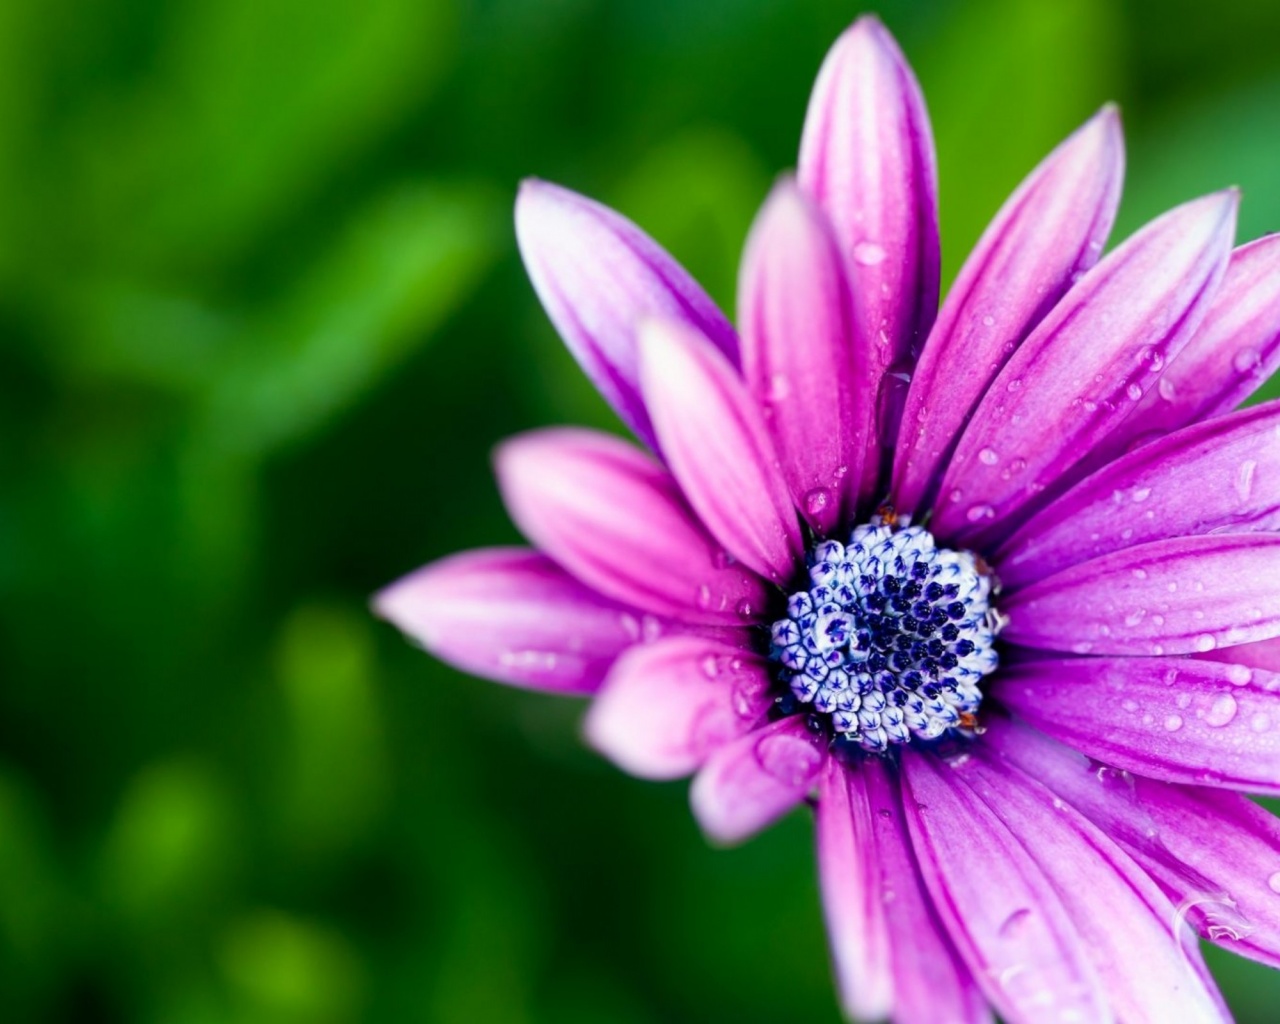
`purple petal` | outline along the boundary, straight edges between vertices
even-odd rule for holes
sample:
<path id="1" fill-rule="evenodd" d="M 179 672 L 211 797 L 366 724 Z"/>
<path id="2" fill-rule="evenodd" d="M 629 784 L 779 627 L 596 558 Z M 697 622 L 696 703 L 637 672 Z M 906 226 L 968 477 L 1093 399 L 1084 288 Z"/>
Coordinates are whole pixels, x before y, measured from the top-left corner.
<path id="1" fill-rule="evenodd" d="M 748 239 L 739 287 L 743 370 L 748 386 L 759 404 L 780 457 L 793 500 L 818 535 L 826 535 L 851 512 L 871 425 L 871 397 L 863 386 L 868 353 L 856 350 L 851 302 L 839 253 L 822 213 L 810 204 L 792 183 L 784 179 L 766 201 Z"/>
<path id="2" fill-rule="evenodd" d="M 1170 931 L 1170 923 L 1178 920 L 1174 906 L 1138 864 L 1095 825 L 1051 791 L 1010 764 L 974 756 L 956 770 L 1010 831 L 1018 836 L 1063 903 L 1081 937 L 1106 992 L 1114 1019 L 1124 1021 L 1214 1022 L 1231 1020 L 1201 959 L 1195 935 L 1187 928 Z"/>
<path id="3" fill-rule="evenodd" d="M 1032 503 L 1043 499 L 1102 440 L 1121 427 L 1132 408 L 1193 333 L 1213 297 L 1229 254 L 1239 195 L 1230 190 L 1178 207 L 1137 233 L 1085 275 L 1052 310 L 1005 365 L 974 413 L 940 485 L 933 531 L 955 543 L 979 546 Z"/>
<path id="4" fill-rule="evenodd" d="M 686 327 L 671 321 L 647 321 L 641 328 L 641 384 L 661 446 L 687 499 L 708 529 L 732 555 L 759 574 L 779 582 L 790 579 L 804 552 L 803 540 L 778 459 L 750 393 L 727 361 Z M 745 617 L 752 609 L 740 608 Z"/>
<path id="5" fill-rule="evenodd" d="M 1180 655 L 1253 642 L 1280 635 L 1280 535 L 1242 535 L 1179 537 L 1117 551 L 1059 572 L 1011 595 L 1000 606 L 1009 619 L 1001 638 L 1023 646 L 1084 654 Z"/>
<path id="6" fill-rule="evenodd" d="M 1220 289 L 1200 329 L 1164 373 L 1156 388 L 1149 390 L 1132 414 L 1135 420 L 1145 432 L 1139 441 L 1157 437 L 1188 424 L 1232 411 L 1280 368 L 1280 235 L 1270 235 L 1234 250 Z"/>
<path id="7" fill-rule="evenodd" d="M 1043 732 L 1102 762 L 1165 781 L 1280 794 L 1280 675 L 1233 664 L 1190 658 L 1085 658 L 1030 663 L 1002 669 L 991 695 Z"/>
<path id="8" fill-rule="evenodd" d="M 1280 530 L 1280 474 L 1275 472 L 1277 439 L 1280 435 L 1280 403 L 1269 403 L 1185 428 L 1144 446 L 1107 465 L 1037 513 L 1000 547 L 992 559 L 1006 588 L 1022 586 L 1073 565 L 1124 548 L 1151 541 L 1220 532 L 1250 533 Z"/>
<path id="9" fill-rule="evenodd" d="M 741 736 L 762 720 L 771 703 L 769 693 L 771 678 L 760 658 L 725 644 L 694 637 L 674 637 L 626 651 L 614 665 L 591 706 L 584 724 L 589 743 L 633 776 L 654 779 L 673 779 L 692 773 L 716 749 Z"/>
<path id="10" fill-rule="evenodd" d="M 998 1012 L 1010 1021 L 1074 1020 L 1111 1020 L 1096 972 L 1077 930 L 1069 918 L 1056 891 L 1019 840 L 963 780 L 957 770 L 931 753 L 908 752 L 902 757 L 905 815 L 923 876 L 938 914 L 957 948 Z"/>
<path id="11" fill-rule="evenodd" d="M 1198 657 L 1265 669 L 1271 671 L 1280 672 L 1280 637 L 1274 637 L 1269 639 L 1208 652 L 1196 655 Z"/>
<path id="12" fill-rule="evenodd" d="M 891 945 L 884 895 L 886 884 L 874 830 L 873 815 L 861 766 L 848 766 L 830 757 L 820 780 L 816 822 L 816 840 L 823 907 L 842 1004 L 851 1017 L 873 1019 L 889 1017 L 894 1002 L 894 981 L 891 964 Z"/>
<path id="13" fill-rule="evenodd" d="M 892 502 L 900 511 L 911 512 L 926 506 L 972 411 L 1010 356 L 1080 275 L 1098 260 L 1113 223 L 1123 177 L 1124 150 L 1119 118 L 1114 107 L 1107 107 L 1061 144 L 1024 181 L 1000 210 L 961 270 L 942 307 L 911 381 L 895 458 Z"/>
<path id="14" fill-rule="evenodd" d="M 695 518 L 669 472 L 623 440 L 592 431 L 566 428 L 536 431 L 510 440 L 499 448 L 495 461 L 504 499 L 514 521 L 529 540 L 583 582 L 609 597 L 659 615 L 717 624 L 740 624 L 739 605 L 761 608 L 768 595 L 763 581 L 740 565 L 735 565 Z"/>
<path id="15" fill-rule="evenodd" d="M 873 442 L 865 463 L 863 497 L 873 496 L 879 464 L 878 441 L 892 447 L 907 379 L 937 310 L 939 272 L 936 167 L 931 130 L 921 91 L 896 42 L 877 19 L 867 16 L 860 19 L 840 37 L 826 57 L 811 96 L 800 149 L 798 172 L 799 184 L 825 211 L 845 252 L 861 337 L 871 339 L 867 386 L 880 414 L 879 435 Z"/>
<path id="16" fill-rule="evenodd" d="M 991 721 L 983 744 L 1036 778 L 1083 813 L 1129 851 L 1177 905 L 1178 916 L 1186 919 L 1206 938 L 1227 949 L 1277 968 L 1280 962 L 1280 819 L 1242 795 L 1157 782 L 1098 764 L 1024 726 L 997 717 Z"/>
<path id="17" fill-rule="evenodd" d="M 485 549 L 454 555 L 424 567 L 384 589 L 374 599 L 375 610 L 435 656 L 461 670 L 493 680 L 534 689 L 571 693 L 593 693 L 618 654 L 636 641 L 661 632 L 663 623 L 600 596 L 565 572 L 543 554 L 523 549 Z"/>
<path id="18" fill-rule="evenodd" d="M 850 820 L 842 828 L 855 839 L 852 846 L 823 850 L 824 806 L 818 807 L 819 855 L 825 908 L 846 1009 L 854 1016 L 883 1017 L 886 996 L 891 998 L 892 1019 L 898 1024 L 933 1024 L 939 1020 L 961 1024 L 984 1024 L 992 1019 L 986 1001 L 946 935 L 924 888 L 909 841 L 896 779 L 879 758 L 869 758 L 853 768 L 828 768 L 827 779 L 834 781 L 836 771 L 845 774 Z M 826 836 L 838 839 L 842 827 L 839 808 L 827 808 Z M 858 880 L 842 894 L 838 888 L 850 874 Z M 854 858 L 842 868 L 840 854 Z M 882 940 L 889 944 L 882 955 L 878 945 Z M 864 909 L 860 915 L 855 908 L 863 901 Z M 880 976 L 887 966 L 890 978 Z"/>
<path id="19" fill-rule="evenodd" d="M 635 435 L 652 448 L 655 444 L 651 423 L 639 392 L 636 332 L 641 319 L 658 314 L 689 324 L 736 364 L 738 348 L 733 328 L 697 283 L 662 248 L 627 219 L 604 206 L 562 187 L 529 179 L 521 187 L 515 211 L 517 238 L 526 269 L 547 313 L 576 360 Z"/>
<path id="20" fill-rule="evenodd" d="M 804 716 L 790 716 L 768 725 L 718 749 L 698 773 L 690 790 L 693 813 L 706 834 L 717 843 L 730 844 L 742 841 L 769 824 L 801 801 L 815 784 L 826 758 L 824 737 L 807 729 Z"/>

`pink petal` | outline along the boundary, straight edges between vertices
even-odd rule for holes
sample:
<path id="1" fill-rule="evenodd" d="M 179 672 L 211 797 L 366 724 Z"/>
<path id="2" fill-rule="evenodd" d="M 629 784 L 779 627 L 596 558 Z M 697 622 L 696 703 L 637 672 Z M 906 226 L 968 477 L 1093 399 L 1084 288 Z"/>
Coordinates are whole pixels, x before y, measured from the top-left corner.
<path id="1" fill-rule="evenodd" d="M 1124 548 L 1150 541 L 1220 532 L 1251 533 L 1280 530 L 1280 473 L 1276 473 L 1277 440 L 1280 436 L 1280 403 L 1269 403 L 1189 427 L 1156 440 L 1107 465 L 1037 513 L 1000 547 L 992 560 L 1005 587 L 1022 586 L 1073 565 Z"/>
<path id="2" fill-rule="evenodd" d="M 874 438 L 865 463 L 863 497 L 876 497 L 880 441 L 891 448 L 910 370 L 936 314 L 939 276 L 936 167 L 931 130 L 919 85 L 895 41 L 876 17 L 865 16 L 843 34 L 826 57 L 811 96 L 800 149 L 798 172 L 799 184 L 825 211 L 846 254 L 861 336 L 871 340 L 867 385 L 880 413 L 879 438 Z"/>
<path id="3" fill-rule="evenodd" d="M 1229 254 L 1239 195 L 1232 190 L 1191 202 L 1166 214 L 1129 239 L 1084 276 L 1053 309 L 1007 363 L 975 411 L 943 479 L 935 512 L 934 531 L 954 543 L 980 547 L 1032 504 L 1046 498 L 1045 490 L 1066 484 L 1065 476 L 1102 440 L 1122 426 L 1133 407 L 1194 332 L 1216 290 Z"/>
<path id="4" fill-rule="evenodd" d="M 827 535 L 851 513 L 872 422 L 871 396 L 863 386 L 868 355 L 860 338 L 855 345 L 853 312 L 839 252 L 822 213 L 810 204 L 789 180 L 778 184 L 762 209 L 748 239 L 739 286 L 743 370 L 748 386 L 759 404 L 780 458 L 794 502 L 818 535 Z"/>
<path id="5" fill-rule="evenodd" d="M 1000 210 L 961 270 L 942 307 L 911 382 L 895 459 L 891 501 L 900 511 L 911 512 L 928 506 L 943 470 L 973 410 L 1010 356 L 1080 275 L 1097 261 L 1113 223 L 1123 177 L 1124 151 L 1119 118 L 1114 107 L 1107 107 L 1061 144 L 1024 181 Z"/>
<path id="6" fill-rule="evenodd" d="M 824 914 L 843 1006 L 851 1017 L 871 1019 L 888 1018 L 893 1007 L 894 982 L 891 964 L 891 943 L 883 894 L 885 882 L 876 842 L 872 811 L 861 766 L 847 766 L 830 757 L 820 780 L 816 820 L 816 841 Z"/>
<path id="7" fill-rule="evenodd" d="M 691 789 L 692 812 L 707 835 L 716 842 L 730 844 L 742 841 L 769 824 L 801 801 L 815 784 L 826 757 L 824 737 L 807 729 L 804 716 L 792 716 L 772 723 L 722 747 L 712 754 L 696 777 Z"/>
<path id="8" fill-rule="evenodd" d="M 1085 654 L 1179 655 L 1253 642 L 1280 635 L 1280 534 L 1179 537 L 1120 550 L 1072 567 L 1022 589 L 1001 602 L 1001 610 L 1009 619 L 1001 638 L 1021 646 Z"/>
<path id="9" fill-rule="evenodd" d="M 1171 430 L 1233 410 L 1280 368 L 1280 235 L 1270 235 L 1234 250 L 1220 289 L 1200 329 L 1164 373 L 1156 388 L 1149 390 L 1132 414 L 1143 431 L 1137 442 L 1159 437 Z"/>
<path id="10" fill-rule="evenodd" d="M 1193 658 L 1089 658 L 1038 662 L 1002 668 L 991 694 L 1041 731 L 1107 764 L 1166 781 L 1280 794 L 1280 675 L 1258 669 Z"/>
<path id="11" fill-rule="evenodd" d="M 948 933 L 999 1014 L 1012 1021 L 1068 1020 L 1099 1021 L 1111 1019 L 1096 971 L 1078 931 L 1065 910 L 1059 895 L 1020 841 L 951 766 L 933 754 L 908 750 L 903 758 L 904 810 L 922 875 Z"/>
<path id="12" fill-rule="evenodd" d="M 1106 768 L 1032 730 L 1003 719 L 992 719 L 983 745 L 1038 779 L 1122 844 L 1177 904 L 1179 917 L 1185 918 L 1206 938 L 1231 951 L 1280 968 L 1280 820 L 1245 796 L 1220 791 L 1172 785 Z"/>
<path id="13" fill-rule="evenodd" d="M 732 555 L 761 575 L 779 582 L 790 579 L 804 553 L 803 540 L 778 459 L 750 393 L 726 360 L 686 327 L 671 321 L 648 321 L 641 327 L 641 383 L 660 444 L 685 496 L 706 527 Z"/>
<path id="14" fill-rule="evenodd" d="M 759 657 L 720 642 L 693 637 L 674 637 L 629 650 L 617 660 L 592 704 L 585 721 L 585 733 L 590 744 L 632 775 L 652 779 L 673 779 L 692 773 L 714 751 L 747 732 L 762 720 L 771 705 L 769 672 Z"/>
<path id="15" fill-rule="evenodd" d="M 657 620 L 605 599 L 566 573 L 545 556 L 529 550 L 496 548 L 466 552 L 437 561 L 384 588 L 374 599 L 375 610 L 438 658 L 466 672 L 513 685 L 556 692 L 593 693 L 618 654 L 647 635 L 657 635 L 664 626 Z"/>
<path id="16" fill-rule="evenodd" d="M 656 614 L 707 623 L 737 625 L 742 621 L 738 606 L 762 607 L 768 595 L 763 581 L 740 565 L 733 565 L 721 547 L 706 532 L 686 504 L 671 474 L 650 458 L 618 438 L 586 430 L 563 428 L 531 432 L 502 444 L 496 456 L 497 473 L 510 515 L 528 539 L 579 579 L 606 596 Z"/>
<path id="17" fill-rule="evenodd" d="M 1056 892 L 1079 933 L 1106 992 L 1112 1015 L 1120 1021 L 1230 1022 L 1230 1018 L 1201 959 L 1197 942 L 1190 929 L 1178 929 L 1176 909 L 1141 867 L 1097 826 L 1045 787 L 1010 764 L 978 756 L 957 769 L 982 800 L 1022 842 Z"/>
<path id="18" fill-rule="evenodd" d="M 517 238 L 526 269 L 546 311 L 575 358 L 628 427 L 647 445 L 654 446 L 653 430 L 639 392 L 636 332 L 640 319 L 657 314 L 686 323 L 737 364 L 737 340 L 732 327 L 701 288 L 674 259 L 630 221 L 599 203 L 550 183 L 530 179 L 522 185 L 515 209 Z"/>
<path id="19" fill-rule="evenodd" d="M 844 1007 L 852 1017 L 875 1019 L 891 1015 L 896 1024 L 933 1024 L 937 1021 L 979 1024 L 992 1019 L 986 1003 L 946 936 L 923 887 L 908 839 L 897 784 L 881 759 L 871 758 L 848 768 L 831 758 L 823 775 L 817 817 L 819 867 L 826 918 Z"/>

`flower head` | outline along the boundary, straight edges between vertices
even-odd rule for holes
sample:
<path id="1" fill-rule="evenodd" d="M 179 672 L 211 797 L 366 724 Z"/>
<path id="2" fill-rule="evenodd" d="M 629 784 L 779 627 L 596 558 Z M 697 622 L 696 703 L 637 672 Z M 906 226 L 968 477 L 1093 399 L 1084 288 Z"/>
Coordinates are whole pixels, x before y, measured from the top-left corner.
<path id="1" fill-rule="evenodd" d="M 657 779 L 693 774 L 692 809 L 714 840 L 737 842 L 814 795 L 820 880 L 842 1000 L 851 1016 L 905 1021 L 1214 1021 L 1228 1016 L 1198 953 L 1196 934 L 1265 963 L 1280 965 L 1280 825 L 1240 792 L 1280 794 L 1280 406 L 1234 410 L 1280 363 L 1280 236 L 1232 250 L 1237 195 L 1230 190 L 1179 206 L 1101 257 L 1118 201 L 1124 156 L 1117 112 L 1106 107 L 1038 166 L 996 215 L 940 308 L 934 153 L 923 101 L 908 65 L 880 23 L 862 18 L 836 44 L 822 68 L 807 116 L 796 177 L 777 184 L 750 233 L 741 272 L 737 331 L 671 257 L 622 216 L 553 184 L 527 182 L 516 205 L 518 242 L 539 297 L 584 370 L 651 454 L 613 437 L 574 428 L 536 431 L 503 444 L 495 462 L 507 509 L 534 547 L 458 554 L 410 575 L 378 595 L 378 611 L 449 663 L 509 684 L 594 697 L 585 722 L 589 742 L 629 772 Z"/>

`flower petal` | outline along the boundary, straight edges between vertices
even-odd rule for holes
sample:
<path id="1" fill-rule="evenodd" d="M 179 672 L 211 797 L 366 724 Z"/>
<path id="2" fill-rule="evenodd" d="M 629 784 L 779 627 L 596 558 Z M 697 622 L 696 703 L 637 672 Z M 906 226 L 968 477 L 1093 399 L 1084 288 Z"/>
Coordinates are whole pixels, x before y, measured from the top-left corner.
<path id="1" fill-rule="evenodd" d="M 785 180 L 777 185 L 762 209 L 748 239 L 739 286 L 743 374 L 762 411 L 780 457 L 793 500 L 818 535 L 826 535 L 851 514 L 872 421 L 871 396 L 864 387 L 867 355 L 863 346 L 855 346 L 853 311 L 840 255 L 822 213 L 800 194 L 794 183 Z"/>
<path id="2" fill-rule="evenodd" d="M 1280 968 L 1280 820 L 1248 798 L 1233 793 L 1167 784 L 1105 767 L 1027 727 L 999 718 L 991 719 L 983 745 L 1036 778 L 1083 813 L 1129 851 L 1177 905 L 1179 916 L 1189 921 L 1204 937 L 1231 951 Z"/>
<path id="3" fill-rule="evenodd" d="M 768 595 L 763 581 L 740 565 L 732 565 L 722 548 L 707 534 L 688 507 L 670 473 L 620 438 L 585 430 L 562 428 L 535 431 L 505 442 L 494 459 L 504 499 L 514 521 L 531 542 L 582 581 L 608 597 L 660 615 L 716 624 L 740 625 L 739 605 L 761 608 Z"/>
<path id="4" fill-rule="evenodd" d="M 936 314 L 939 282 L 936 163 L 930 125 L 918 83 L 895 41 L 877 18 L 863 16 L 837 40 L 824 61 L 811 96 L 800 149 L 797 175 L 801 186 L 826 213 L 845 252 L 861 337 L 871 339 L 867 384 L 880 415 L 879 432 L 867 457 L 862 497 L 872 497 L 880 467 L 878 440 L 891 448 L 910 370 Z"/>
<path id="5" fill-rule="evenodd" d="M 1179 537 L 1120 550 L 1072 567 L 1024 588 L 1001 602 L 1001 611 L 1010 617 L 1001 639 L 1023 646 L 1082 654 L 1177 655 L 1263 640 L 1280 635 L 1280 534 Z"/>
<path id="6" fill-rule="evenodd" d="M 1280 794 L 1280 675 L 1263 670 L 1193 658 L 1089 658 L 1033 662 L 1001 670 L 991 694 L 1041 731 L 1102 762 L 1165 781 Z"/>
<path id="7" fill-rule="evenodd" d="M 816 841 L 823 908 L 842 1004 L 852 1018 L 879 1019 L 888 1017 L 893 1007 L 894 991 L 889 930 L 884 897 L 885 881 L 873 824 L 872 811 L 861 766 L 846 766 L 834 757 L 828 759 L 819 783 L 819 797 L 816 812 Z"/>
<path id="8" fill-rule="evenodd" d="M 694 637 L 674 637 L 630 649 L 617 660 L 589 709 L 583 728 L 590 744 L 631 775 L 651 779 L 674 779 L 694 772 L 713 751 L 744 734 L 761 721 L 772 703 L 768 692 L 771 680 L 760 658 L 721 642 Z"/>
<path id="9" fill-rule="evenodd" d="M 958 768 L 969 785 L 1010 830 L 1016 834 L 1059 896 L 1081 937 L 1106 992 L 1113 1016 L 1120 1021 L 1230 1022 L 1230 1018 L 1201 959 L 1195 934 L 1188 928 L 1178 928 L 1176 909 L 1155 883 L 1125 851 L 1082 814 L 1013 765 L 979 755 Z"/>
<path id="10" fill-rule="evenodd" d="M 1009 1021 L 1075 1020 L 1102 1021 L 1111 1019 L 1099 980 L 1079 934 L 1052 885 L 1019 840 L 948 764 L 931 754 L 908 750 L 902 758 L 905 815 L 921 870 L 936 909 L 955 945 L 998 1012 Z"/>
<path id="11" fill-rule="evenodd" d="M 546 691 L 573 693 L 593 693 L 618 654 L 645 635 L 661 631 L 662 623 L 600 596 L 539 553 L 523 549 L 494 548 L 467 552 L 439 560 L 395 582 L 374 597 L 375 610 L 438 658 L 463 671 L 500 682 Z"/>
<path id="12" fill-rule="evenodd" d="M 1155 438 L 1185 425 L 1232 411 L 1280 368 L 1280 235 L 1267 236 L 1234 250 L 1220 289 L 1200 329 L 1161 377 L 1158 387 L 1147 392 L 1132 414 L 1145 431 L 1141 440 Z"/>
<path id="13" fill-rule="evenodd" d="M 1081 274 L 1096 262 L 1109 234 L 1119 200 L 1124 164 L 1123 139 L 1117 110 L 1109 105 L 1061 144 L 1027 177 L 998 213 L 966 261 L 947 296 L 915 370 L 908 395 L 895 460 L 891 501 L 899 511 L 910 512 L 927 507 L 948 459 L 975 406 L 1011 355 Z"/>
<path id="14" fill-rule="evenodd" d="M 906 831 L 897 784 L 881 759 L 869 758 L 855 766 L 844 766 L 831 758 L 823 775 L 817 813 L 818 855 L 825 913 L 844 1007 L 851 1016 L 871 1019 L 890 1016 L 898 1024 L 932 1024 L 937 1021 L 982 1024 L 992 1019 L 987 1004 L 947 938 L 924 889 Z"/>
<path id="15" fill-rule="evenodd" d="M 953 542 L 977 547 L 1034 502 L 1043 503 L 1093 447 L 1122 426 L 1133 406 L 1195 331 L 1216 290 L 1229 254 L 1239 195 L 1232 190 L 1200 199 L 1167 213 L 1129 239 L 1084 276 L 1051 311 L 1006 364 L 973 414 L 940 485 L 933 530 Z"/>
<path id="16" fill-rule="evenodd" d="M 1250 533 L 1280 530 L 1280 465 L 1276 448 L 1280 437 L 1280 403 L 1269 403 L 1191 426 L 1156 440 L 1107 465 L 1038 512 L 998 549 L 992 560 L 1005 587 L 1022 586 L 1073 565 L 1127 547 L 1151 541 L 1219 532 Z"/>
<path id="17" fill-rule="evenodd" d="M 641 318 L 657 314 L 687 323 L 737 364 L 737 339 L 732 327 L 697 283 L 661 247 L 627 219 L 604 206 L 564 188 L 538 180 L 526 180 L 520 189 L 515 212 L 517 240 L 528 274 L 550 318 L 577 361 L 624 422 L 647 446 L 654 447 L 653 431 L 639 391 L 636 331 Z"/>
<path id="18" fill-rule="evenodd" d="M 777 456 L 751 397 L 730 364 L 688 328 L 673 321 L 646 321 L 641 328 L 641 383 L 659 441 L 683 493 L 709 531 L 732 555 L 761 575 L 779 582 L 790 579 L 804 552 L 803 540 Z"/>
<path id="19" fill-rule="evenodd" d="M 710 839 L 725 844 L 740 842 L 778 818 L 804 798 L 815 783 L 826 758 L 824 738 L 808 729 L 803 716 L 793 716 L 774 722 L 718 749 L 706 762 L 691 786 L 691 803 L 695 817 Z"/>

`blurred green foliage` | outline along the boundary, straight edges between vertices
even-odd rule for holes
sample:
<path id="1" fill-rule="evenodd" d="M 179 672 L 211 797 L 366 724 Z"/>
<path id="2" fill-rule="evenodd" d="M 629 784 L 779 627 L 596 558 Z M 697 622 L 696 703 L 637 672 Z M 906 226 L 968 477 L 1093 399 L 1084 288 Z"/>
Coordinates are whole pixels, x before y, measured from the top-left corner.
<path id="1" fill-rule="evenodd" d="M 829 0 L 122 0 L 0 2 L 0 1020 L 73 1022 L 752 1022 L 836 1020 L 803 815 L 736 851 L 708 850 L 684 810 L 684 788 L 631 782 L 578 746 L 575 705 L 467 680 L 420 655 L 367 614 L 367 594 L 417 564 L 461 547 L 513 540 L 488 473 L 488 448 L 507 432 L 558 420 L 616 426 L 557 343 L 518 267 L 508 213 L 518 178 L 537 173 L 601 197 L 648 226 L 732 309 L 738 248 L 774 173 L 792 163 L 809 86 L 825 49 L 858 9 Z M 1280 226 L 1280 7 L 1270 3 L 1127 0 L 889 0 L 879 9 L 914 61 L 928 93 L 939 143 L 947 276 L 1005 195 L 1045 151 L 1108 98 L 1122 101 L 1132 146 L 1124 231 L 1175 202 L 1232 183 L 1244 186 L 1243 237 Z M 1259 968 L 1214 956 L 1241 1020 L 1271 1020 L 1280 980 Z"/>

